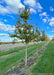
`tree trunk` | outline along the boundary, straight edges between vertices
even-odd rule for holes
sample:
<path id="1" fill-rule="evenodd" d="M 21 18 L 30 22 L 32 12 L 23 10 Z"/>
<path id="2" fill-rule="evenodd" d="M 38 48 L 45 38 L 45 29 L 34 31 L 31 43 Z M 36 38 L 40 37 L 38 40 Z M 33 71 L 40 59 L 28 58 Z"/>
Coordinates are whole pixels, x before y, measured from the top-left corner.
<path id="1" fill-rule="evenodd" d="M 25 67 L 27 64 L 27 42 L 26 44 L 26 51 L 25 62 Z"/>

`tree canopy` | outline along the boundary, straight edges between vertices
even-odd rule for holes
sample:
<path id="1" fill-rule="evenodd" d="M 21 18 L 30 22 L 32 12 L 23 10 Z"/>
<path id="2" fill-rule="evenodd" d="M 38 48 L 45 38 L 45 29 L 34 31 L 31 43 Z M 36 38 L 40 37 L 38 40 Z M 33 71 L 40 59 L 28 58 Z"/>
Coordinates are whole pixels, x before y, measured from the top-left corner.
<path id="1" fill-rule="evenodd" d="M 54 37 L 53 36 L 52 41 L 54 41 Z"/>

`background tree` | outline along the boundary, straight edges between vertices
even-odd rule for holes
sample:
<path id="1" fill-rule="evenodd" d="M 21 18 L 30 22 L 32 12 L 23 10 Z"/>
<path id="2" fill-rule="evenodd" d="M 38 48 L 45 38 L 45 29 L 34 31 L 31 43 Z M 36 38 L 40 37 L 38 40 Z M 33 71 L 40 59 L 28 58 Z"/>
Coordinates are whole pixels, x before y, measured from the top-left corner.
<path id="1" fill-rule="evenodd" d="M 50 41 L 50 39 L 47 35 L 45 37 L 45 41 Z"/>
<path id="2" fill-rule="evenodd" d="M 27 9 L 26 5 L 25 8 L 22 12 L 20 12 L 21 10 L 20 8 L 19 13 L 17 20 L 17 22 L 15 26 L 15 30 L 14 34 L 10 34 L 11 37 L 16 37 L 20 39 L 25 41 L 26 47 L 26 52 L 25 65 L 27 65 L 27 44 L 32 40 L 33 36 L 33 26 L 27 23 L 29 22 L 26 21 L 30 20 L 29 15 L 30 17 L 30 9 Z"/>
<path id="3" fill-rule="evenodd" d="M 51 41 L 54 41 L 54 37 L 53 37 Z"/>
<path id="4" fill-rule="evenodd" d="M 35 35 L 35 39 L 37 42 L 40 41 L 40 34 L 41 36 L 40 31 L 40 27 L 38 30 L 38 24 L 36 24 L 36 30 Z"/>
<path id="5" fill-rule="evenodd" d="M 42 31 L 41 41 L 50 41 L 50 39 L 45 33 L 45 31 Z"/>
<path id="6" fill-rule="evenodd" d="M 17 40 L 17 39 L 14 38 L 12 42 L 12 44 L 15 44 Z"/>
<path id="7" fill-rule="evenodd" d="M 35 42 L 35 37 L 36 39 L 34 27 L 33 30 L 32 41 Z"/>
<path id="8" fill-rule="evenodd" d="M 44 30 L 43 30 L 42 32 L 41 41 L 45 41 L 45 35 L 46 37 L 45 32 Z"/>
<path id="9" fill-rule="evenodd" d="M 1 39 L 0 40 L 0 44 L 2 44 Z"/>

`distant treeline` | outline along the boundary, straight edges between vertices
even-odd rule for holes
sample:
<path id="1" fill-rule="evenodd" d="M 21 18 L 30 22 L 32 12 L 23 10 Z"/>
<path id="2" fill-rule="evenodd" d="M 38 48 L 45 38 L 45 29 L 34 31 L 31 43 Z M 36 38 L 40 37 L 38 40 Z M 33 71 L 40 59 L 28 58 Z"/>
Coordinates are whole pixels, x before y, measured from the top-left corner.
<path id="1" fill-rule="evenodd" d="M 12 44 L 19 43 L 23 43 L 21 42 L 0 42 L 0 46 L 2 44 Z"/>
<path id="2" fill-rule="evenodd" d="M 51 41 L 54 41 L 54 37 L 53 37 Z"/>

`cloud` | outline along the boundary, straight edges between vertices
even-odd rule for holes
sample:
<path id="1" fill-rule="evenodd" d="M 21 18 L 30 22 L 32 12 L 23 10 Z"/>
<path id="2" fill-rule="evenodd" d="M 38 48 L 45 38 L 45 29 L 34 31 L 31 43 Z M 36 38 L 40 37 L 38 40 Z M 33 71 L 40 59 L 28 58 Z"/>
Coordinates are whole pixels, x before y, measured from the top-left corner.
<path id="1" fill-rule="evenodd" d="M 36 9 L 39 11 L 37 12 L 41 12 L 43 8 L 42 7 L 38 1 L 36 4 Z"/>
<path id="2" fill-rule="evenodd" d="M 54 9 L 53 7 L 52 7 L 50 7 L 50 11 L 52 11 L 53 13 Z"/>
<path id="3" fill-rule="evenodd" d="M 36 13 L 36 10 L 32 8 L 30 8 L 30 12 L 33 13 L 37 14 Z"/>
<path id="4" fill-rule="evenodd" d="M 34 7 L 36 4 L 36 0 L 24 0 L 24 4 L 28 5 L 32 7 Z"/>
<path id="5" fill-rule="evenodd" d="M 45 17 L 50 16 L 46 14 L 48 13 L 45 12 L 42 13 L 38 15 L 42 17 L 42 16 L 46 16 Z"/>
<path id="6" fill-rule="evenodd" d="M 31 9 L 33 6 L 33 9 L 39 11 L 37 12 L 41 12 L 43 8 L 42 7 L 39 2 L 36 1 L 38 0 L 24 0 L 24 4 L 27 5 L 29 5 Z M 35 11 L 34 12 L 35 14 Z"/>
<path id="7" fill-rule="evenodd" d="M 4 8 L 4 6 L 0 4 L 0 14 L 8 14 L 6 13 L 11 14 L 16 14 L 19 8 L 24 8 L 24 6 L 21 2 L 21 0 L 2 0 L 5 4 L 6 2 L 6 6 Z"/>
<path id="8" fill-rule="evenodd" d="M 49 21 L 54 22 L 54 18 L 53 16 L 50 20 L 49 18 Z"/>
<path id="9" fill-rule="evenodd" d="M 49 29 L 49 27 L 46 28 Z"/>
<path id="10" fill-rule="evenodd" d="M 49 16 L 47 13 L 48 12 L 43 12 L 39 14 L 40 17 L 45 24 L 47 22 L 48 24 Z"/>
<path id="11" fill-rule="evenodd" d="M 14 16 L 8 16 L 11 17 L 13 20 L 14 18 Z"/>
<path id="12" fill-rule="evenodd" d="M 5 33 L 1 34 L 0 35 L 1 36 L 9 36 L 9 34 L 3 34 Z"/>
<path id="13" fill-rule="evenodd" d="M 49 15 L 45 12 L 44 12 L 40 14 L 39 15 L 45 24 L 46 22 L 49 23 L 50 26 L 53 27 L 54 27 L 54 18 L 53 16 L 50 20 L 49 17 Z M 44 20 L 43 18 L 44 16 Z"/>
<path id="14" fill-rule="evenodd" d="M 54 32 L 54 30 L 53 30 L 49 32 Z"/>
<path id="15" fill-rule="evenodd" d="M 0 31 L 6 31 L 11 32 L 15 30 L 15 27 L 8 24 L 4 24 L 3 22 L 0 22 Z"/>
<path id="16" fill-rule="evenodd" d="M 53 27 L 54 27 L 54 18 L 53 16 L 50 20 L 49 18 L 49 25 Z"/>
<path id="17" fill-rule="evenodd" d="M 54 22 L 50 22 L 49 25 L 53 27 L 54 27 Z"/>
<path id="18" fill-rule="evenodd" d="M 0 14 L 3 14 L 10 13 L 8 9 L 6 9 L 8 8 L 1 5 L 0 6 Z"/>
<path id="19" fill-rule="evenodd" d="M 4 22 L 8 22 L 5 18 L 4 21 Z"/>
<path id="20" fill-rule="evenodd" d="M 47 20 L 46 18 L 45 18 L 46 19 L 42 19 L 45 24 Z"/>
<path id="21" fill-rule="evenodd" d="M 38 0 L 24 0 L 24 3 L 24 4 L 23 4 L 22 4 L 21 0 L 4 0 L 0 1 L 0 3 L 4 2 L 2 3 L 4 4 L 5 2 L 5 6 L 2 6 L 4 5 L 0 4 L 0 14 L 6 15 L 4 14 L 17 14 L 19 8 L 23 8 L 24 10 L 24 5 L 25 4 L 25 5 L 29 5 L 30 8 L 34 7 L 33 8 L 32 10 L 31 8 L 31 12 L 36 13 L 35 9 L 36 10 L 38 10 L 38 12 L 41 12 L 43 8 L 42 7 L 39 2 L 36 1 Z"/>

